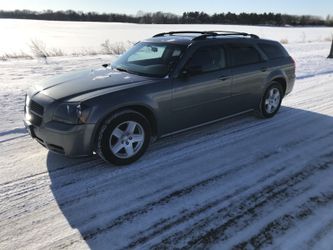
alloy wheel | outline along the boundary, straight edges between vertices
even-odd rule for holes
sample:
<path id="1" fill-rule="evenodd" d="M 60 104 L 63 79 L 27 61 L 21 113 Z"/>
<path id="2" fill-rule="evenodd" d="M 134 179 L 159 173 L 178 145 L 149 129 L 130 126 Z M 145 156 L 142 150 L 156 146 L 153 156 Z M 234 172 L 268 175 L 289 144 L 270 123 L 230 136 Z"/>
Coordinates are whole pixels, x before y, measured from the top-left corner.
<path id="1" fill-rule="evenodd" d="M 114 128 L 109 139 L 109 146 L 113 154 L 122 159 L 127 159 L 135 155 L 140 150 L 144 143 L 145 137 L 145 133 L 143 128 L 138 122 L 132 121 L 127 121 L 120 124 Z"/>
<path id="2" fill-rule="evenodd" d="M 281 99 L 281 95 L 279 89 L 274 87 L 270 89 L 267 96 L 265 100 L 265 111 L 270 114 L 274 113 L 279 107 Z"/>

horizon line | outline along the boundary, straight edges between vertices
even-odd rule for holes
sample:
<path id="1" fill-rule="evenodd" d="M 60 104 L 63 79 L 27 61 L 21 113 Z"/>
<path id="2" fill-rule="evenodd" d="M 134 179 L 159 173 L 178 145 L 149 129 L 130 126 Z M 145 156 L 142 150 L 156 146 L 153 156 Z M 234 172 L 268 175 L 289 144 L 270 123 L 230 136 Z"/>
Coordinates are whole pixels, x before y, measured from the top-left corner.
<path id="1" fill-rule="evenodd" d="M 207 14 L 211 16 L 215 14 L 227 14 L 229 13 L 238 15 L 243 13 L 248 14 L 269 14 L 271 13 L 276 15 L 277 14 L 294 16 L 298 16 L 300 17 L 302 16 L 319 17 L 324 19 L 328 17 L 333 17 L 333 14 L 327 14 L 326 16 L 311 14 L 295 14 L 279 12 L 267 11 L 269 12 L 263 11 L 265 12 L 247 12 L 243 11 L 239 12 L 230 12 L 232 11 L 218 12 L 210 13 L 203 11 L 196 10 L 192 11 L 184 11 L 180 14 L 174 13 L 175 12 L 161 11 L 163 10 L 155 11 L 148 11 L 138 10 L 136 14 L 131 13 L 117 12 L 110 12 L 104 11 L 104 12 L 92 10 L 86 11 L 81 10 L 77 9 L 46 9 L 40 10 L 26 9 L 22 8 L 24 9 L 0 9 L 0 11 L 9 11 L 7 12 L 13 11 L 29 11 L 36 12 L 40 13 L 48 11 L 58 12 L 63 11 L 63 12 L 70 11 L 86 13 L 91 13 L 91 12 L 99 14 L 112 14 L 125 15 L 137 17 L 138 15 L 139 17 L 138 13 L 142 12 L 141 15 L 158 13 L 159 12 L 168 14 L 172 14 L 180 17 L 185 13 L 192 13 L 194 12 L 203 13 Z"/>

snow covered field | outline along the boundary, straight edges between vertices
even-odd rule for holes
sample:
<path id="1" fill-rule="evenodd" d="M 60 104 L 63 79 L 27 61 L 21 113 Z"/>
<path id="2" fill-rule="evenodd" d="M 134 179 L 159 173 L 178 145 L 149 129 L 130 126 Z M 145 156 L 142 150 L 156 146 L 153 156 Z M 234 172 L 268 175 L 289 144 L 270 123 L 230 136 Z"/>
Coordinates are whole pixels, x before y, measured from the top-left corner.
<path id="1" fill-rule="evenodd" d="M 1 36 L 0 43 L 0 56 L 5 53 L 19 53 L 22 51 L 31 55 L 30 46 L 31 40 L 38 40 L 43 42 L 49 50 L 53 48 L 59 49 L 68 54 L 89 50 L 99 51 L 103 42 L 108 39 L 113 43 L 130 41 L 135 42 L 152 36 L 157 33 L 174 30 L 230 30 L 254 33 L 264 38 L 274 39 L 279 41 L 283 40 L 288 43 L 301 42 L 313 42 L 326 41 L 330 39 L 333 32 L 333 28 L 321 27 L 306 28 L 298 27 L 278 27 L 256 26 L 232 25 L 159 25 L 120 23 L 79 22 L 49 21 L 4 19 L 0 19 L 0 34 L 7 34 Z"/>
<path id="2" fill-rule="evenodd" d="M 50 76 L 84 67 L 95 67 L 113 59 L 107 56 L 50 58 L 48 64 L 35 60 L 24 60 L 0 62 L 0 229 L 0 249 L 48 249 L 52 248 L 79 249 L 147 249 L 160 249 L 182 247 L 199 249 L 203 247 L 215 249 L 333 249 L 333 60 L 326 59 L 330 45 L 329 41 L 308 43 L 290 43 L 286 47 L 297 62 L 297 80 L 294 92 L 284 100 L 280 113 L 272 120 L 260 120 L 249 114 L 161 140 L 151 146 L 146 155 L 138 162 L 130 166 L 119 168 L 106 165 L 99 158 L 70 159 L 48 152 L 28 136 L 23 126 L 22 119 L 25 90 L 39 80 Z M 287 35 L 288 30 L 279 36 Z"/>

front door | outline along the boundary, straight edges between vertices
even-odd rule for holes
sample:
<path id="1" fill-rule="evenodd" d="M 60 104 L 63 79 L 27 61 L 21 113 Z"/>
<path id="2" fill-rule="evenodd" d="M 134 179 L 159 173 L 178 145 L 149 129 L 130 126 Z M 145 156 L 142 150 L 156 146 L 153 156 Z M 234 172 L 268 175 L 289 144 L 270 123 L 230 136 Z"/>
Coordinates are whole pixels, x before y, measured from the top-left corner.
<path id="1" fill-rule="evenodd" d="M 225 49 L 221 46 L 208 46 L 199 48 L 196 50 L 185 65 L 183 75 L 176 79 L 174 79 L 173 100 L 172 108 L 175 127 L 174 129 L 177 130 L 193 126 L 206 122 L 212 121 L 229 114 L 228 103 L 231 92 L 231 85 L 232 81 L 231 74 L 231 70 L 226 68 L 226 56 Z"/>

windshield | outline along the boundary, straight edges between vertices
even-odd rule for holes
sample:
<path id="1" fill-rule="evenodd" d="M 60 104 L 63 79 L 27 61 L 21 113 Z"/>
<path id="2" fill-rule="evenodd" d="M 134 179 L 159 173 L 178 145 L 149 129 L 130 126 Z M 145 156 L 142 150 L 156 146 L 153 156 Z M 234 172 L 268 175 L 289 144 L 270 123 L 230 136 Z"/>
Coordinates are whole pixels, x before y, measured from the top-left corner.
<path id="1" fill-rule="evenodd" d="M 149 43 L 143 42 L 137 44 L 130 49 L 124 54 L 116 61 L 112 65 L 112 67 L 120 71 L 124 71 L 135 74 L 154 77 L 165 77 L 176 64 L 179 59 L 182 55 L 185 48 L 184 46 L 176 45 L 172 44 L 154 43 Z"/>

